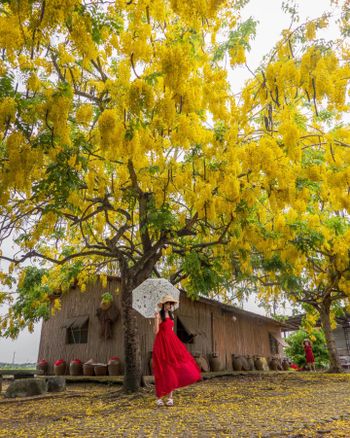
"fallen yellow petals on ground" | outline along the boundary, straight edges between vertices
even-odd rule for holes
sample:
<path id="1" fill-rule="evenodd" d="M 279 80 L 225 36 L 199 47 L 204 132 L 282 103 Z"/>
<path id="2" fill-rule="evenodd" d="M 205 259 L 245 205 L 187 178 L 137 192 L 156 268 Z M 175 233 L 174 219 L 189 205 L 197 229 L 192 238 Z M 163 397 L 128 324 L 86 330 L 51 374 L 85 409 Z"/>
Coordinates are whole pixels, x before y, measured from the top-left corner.
<path id="1" fill-rule="evenodd" d="M 44 437 L 183 437 L 193 438 L 212 437 L 350 437 L 350 374 L 333 375 L 317 373 L 270 373 L 265 375 L 245 375 L 212 379 L 200 382 L 194 385 L 174 392 L 175 407 L 156 407 L 153 389 L 146 389 L 135 395 L 125 395 L 118 386 L 111 387 L 95 384 L 70 384 L 64 395 L 27 401 L 10 402 L 0 397 L 0 438 L 21 437 L 31 438 Z"/>

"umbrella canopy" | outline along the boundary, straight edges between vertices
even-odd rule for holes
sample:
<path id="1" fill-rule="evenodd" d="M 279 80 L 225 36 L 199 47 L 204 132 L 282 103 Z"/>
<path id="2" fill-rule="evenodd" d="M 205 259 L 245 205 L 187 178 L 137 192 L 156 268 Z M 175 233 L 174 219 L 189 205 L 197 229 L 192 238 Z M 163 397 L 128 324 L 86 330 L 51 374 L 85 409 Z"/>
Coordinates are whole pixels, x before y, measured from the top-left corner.
<path id="1" fill-rule="evenodd" d="M 132 307 L 145 317 L 148 318 L 153 318 L 158 304 L 165 295 L 171 295 L 178 302 L 173 305 L 175 309 L 179 307 L 179 301 L 180 291 L 167 280 L 163 278 L 158 278 L 154 279 L 148 279 L 146 280 L 132 291 Z"/>

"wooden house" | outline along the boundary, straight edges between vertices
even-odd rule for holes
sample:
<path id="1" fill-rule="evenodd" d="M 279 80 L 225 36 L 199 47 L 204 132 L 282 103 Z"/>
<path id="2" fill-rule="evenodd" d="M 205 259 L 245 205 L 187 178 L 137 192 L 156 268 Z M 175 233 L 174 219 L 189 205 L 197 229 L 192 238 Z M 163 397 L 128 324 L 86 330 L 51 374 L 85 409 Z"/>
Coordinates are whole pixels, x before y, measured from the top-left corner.
<path id="1" fill-rule="evenodd" d="M 115 293 L 119 285 L 119 279 L 111 276 L 105 289 L 98 283 L 88 286 L 86 292 L 81 292 L 78 288 L 72 289 L 62 297 L 61 310 L 48 320 L 43 322 L 39 351 L 39 359 L 45 359 L 49 362 L 51 373 L 53 364 L 59 358 L 65 359 L 67 363 L 76 357 L 85 362 L 92 358 L 94 361 L 106 363 L 111 356 L 119 356 L 123 365 L 124 361 L 123 335 L 120 296 Z M 279 323 L 269 318 L 209 299 L 203 297 L 193 302 L 181 292 L 180 307 L 175 313 L 175 331 L 191 353 L 198 353 L 208 359 L 212 352 L 217 353 L 224 369 L 232 371 L 232 354 L 268 356 L 281 354 L 280 342 L 281 338 L 281 327 Z M 149 361 L 154 340 L 153 327 L 153 320 L 147 319 L 137 313 L 143 373 L 150 374 Z M 107 321 L 101 317 L 100 301 L 102 293 L 110 291 L 114 297 L 113 307 L 108 310 Z"/>

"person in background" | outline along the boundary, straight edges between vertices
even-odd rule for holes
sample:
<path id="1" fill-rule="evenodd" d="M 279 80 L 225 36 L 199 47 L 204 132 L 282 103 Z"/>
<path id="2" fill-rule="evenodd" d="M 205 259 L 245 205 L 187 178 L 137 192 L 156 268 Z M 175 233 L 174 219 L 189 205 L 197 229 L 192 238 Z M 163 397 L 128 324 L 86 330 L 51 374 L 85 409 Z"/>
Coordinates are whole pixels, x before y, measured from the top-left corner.
<path id="1" fill-rule="evenodd" d="M 307 365 L 310 370 L 315 371 L 316 371 L 315 366 L 315 361 L 313 352 L 312 345 L 311 341 L 308 339 L 304 339 L 303 344 L 305 354 L 306 362 Z"/>

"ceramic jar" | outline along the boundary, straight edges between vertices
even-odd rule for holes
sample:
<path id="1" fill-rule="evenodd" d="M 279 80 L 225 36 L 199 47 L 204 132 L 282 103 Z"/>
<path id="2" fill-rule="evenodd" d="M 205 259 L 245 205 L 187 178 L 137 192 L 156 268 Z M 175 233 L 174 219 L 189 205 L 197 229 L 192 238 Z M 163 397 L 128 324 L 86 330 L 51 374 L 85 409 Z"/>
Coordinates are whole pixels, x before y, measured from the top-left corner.
<path id="1" fill-rule="evenodd" d="M 83 368 L 82 363 L 79 359 L 75 359 L 70 362 L 69 371 L 70 375 L 75 376 L 77 376 L 82 375 L 83 371 Z"/>
<path id="2" fill-rule="evenodd" d="M 233 354 L 232 355 L 232 367 L 234 371 L 241 371 L 242 369 L 242 363 L 241 356 Z"/>
<path id="3" fill-rule="evenodd" d="M 108 374 L 112 376 L 117 376 L 121 374 L 121 365 L 120 360 L 118 357 L 114 356 L 110 358 L 108 362 Z"/>
<path id="4" fill-rule="evenodd" d="M 60 375 L 64 375 L 66 374 L 66 370 L 67 366 L 65 361 L 62 359 L 60 359 L 56 361 L 54 365 L 54 374 L 58 376 Z"/>
<path id="5" fill-rule="evenodd" d="M 210 370 L 213 372 L 221 371 L 222 369 L 222 362 L 218 356 L 218 353 L 212 353 L 210 356 L 209 360 L 210 366 Z"/>
<path id="6" fill-rule="evenodd" d="M 44 358 L 37 363 L 36 369 L 39 371 L 42 371 L 45 376 L 48 372 L 48 363 Z"/>
<path id="7" fill-rule="evenodd" d="M 94 368 L 94 372 L 96 376 L 106 376 L 107 374 L 108 366 L 105 364 L 95 364 Z"/>

